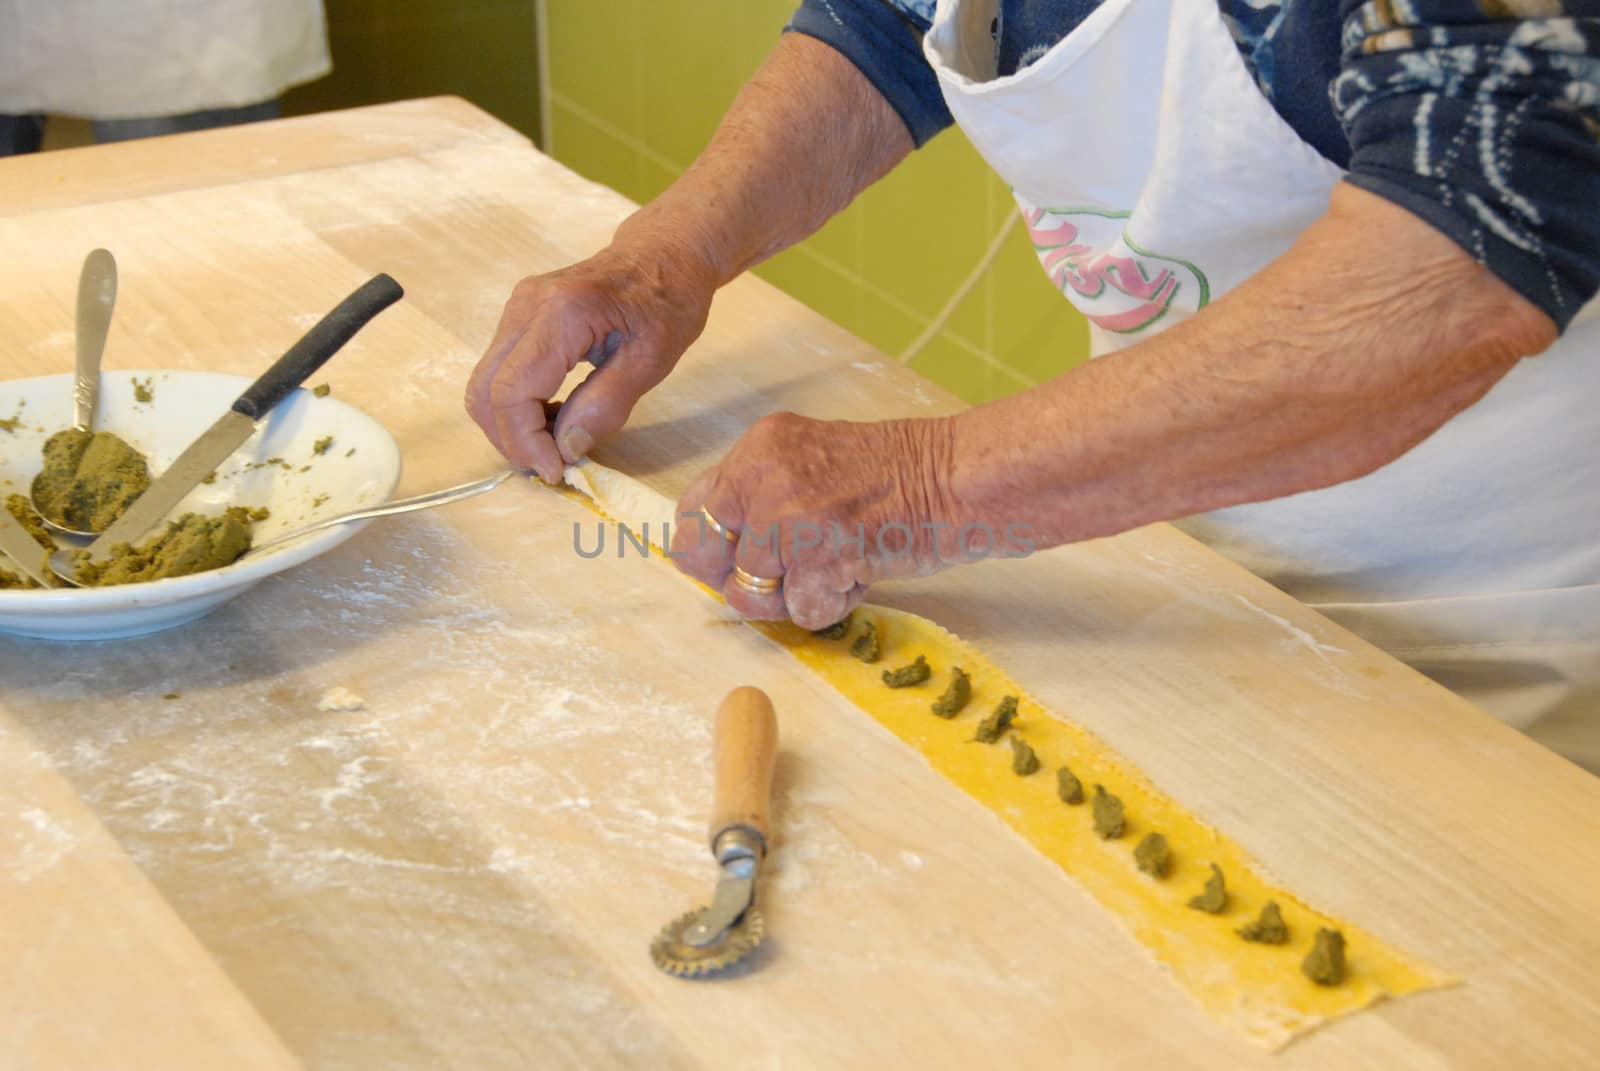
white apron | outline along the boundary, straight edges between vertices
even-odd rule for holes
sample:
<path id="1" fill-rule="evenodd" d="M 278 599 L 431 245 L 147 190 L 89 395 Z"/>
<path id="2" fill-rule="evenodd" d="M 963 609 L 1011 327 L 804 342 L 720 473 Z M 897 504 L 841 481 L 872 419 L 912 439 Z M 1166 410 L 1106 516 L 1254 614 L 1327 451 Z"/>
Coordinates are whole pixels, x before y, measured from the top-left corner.
<path id="1" fill-rule="evenodd" d="M 1592 769 L 1600 771 L 1600 363 L 1600 323 L 1582 315 L 1554 348 L 1520 364 L 1484 398 L 1403 457 L 1373 474 L 1332 488 L 1214 512 L 1180 525 L 1221 552 L 1411 665 Z M 998 0 L 940 0 L 924 46 L 955 119 L 990 165 L 1011 185 L 1048 277 L 1088 317 L 1095 356 L 1128 346 L 1193 314 L 1279 256 L 1321 215 L 1342 172 L 1299 138 L 1256 86 L 1213 0 L 1108 0 L 1071 34 L 1017 74 L 999 78 L 991 22 L 998 14 Z"/>
<path id="2" fill-rule="evenodd" d="M 331 70 L 322 0 L 0 0 L 0 114 L 53 113 L 100 120 L 165 117 L 197 111 L 248 106 L 276 98 L 287 88 L 322 76 Z"/>

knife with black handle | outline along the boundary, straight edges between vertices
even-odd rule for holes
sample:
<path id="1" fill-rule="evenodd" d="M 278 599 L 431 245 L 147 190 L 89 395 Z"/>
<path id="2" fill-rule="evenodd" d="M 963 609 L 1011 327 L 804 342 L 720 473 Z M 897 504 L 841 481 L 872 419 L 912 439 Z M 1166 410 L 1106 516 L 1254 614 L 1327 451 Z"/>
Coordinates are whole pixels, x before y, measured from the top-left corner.
<path id="1" fill-rule="evenodd" d="M 254 433 L 258 424 L 273 408 L 319 369 L 365 325 L 404 295 L 401 286 L 387 274 L 379 274 L 352 293 L 287 351 L 233 403 L 232 408 L 196 439 L 133 503 L 126 512 L 85 549 L 91 561 L 104 562 L 114 545 L 135 543 L 159 523 L 196 486 L 204 480 Z"/>

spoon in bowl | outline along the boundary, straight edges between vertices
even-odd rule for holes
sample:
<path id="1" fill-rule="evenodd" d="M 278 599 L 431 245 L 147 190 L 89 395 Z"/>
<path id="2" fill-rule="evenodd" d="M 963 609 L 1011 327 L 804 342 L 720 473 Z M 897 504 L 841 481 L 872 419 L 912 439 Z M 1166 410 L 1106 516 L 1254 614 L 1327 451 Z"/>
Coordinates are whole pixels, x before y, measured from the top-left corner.
<path id="1" fill-rule="evenodd" d="M 533 470 L 508 469 L 487 477 L 429 493 L 391 501 L 374 506 L 325 518 L 252 547 L 232 564 L 236 564 L 317 531 L 352 522 L 428 509 L 475 497 L 495 489 L 512 476 L 533 476 Z M 83 586 L 76 578 L 74 550 L 67 549 L 54 552 L 49 559 L 50 569 L 58 579 L 73 587 Z"/>
<path id="2" fill-rule="evenodd" d="M 101 378 L 100 369 L 117 293 L 117 267 L 113 255 L 105 249 L 95 249 L 86 257 L 80 274 L 75 323 L 76 360 L 74 389 L 74 430 L 93 435 Z M 98 533 L 68 525 L 66 518 L 41 491 L 42 475 L 33 482 L 30 493 L 33 507 L 47 528 L 74 542 L 92 541 Z"/>

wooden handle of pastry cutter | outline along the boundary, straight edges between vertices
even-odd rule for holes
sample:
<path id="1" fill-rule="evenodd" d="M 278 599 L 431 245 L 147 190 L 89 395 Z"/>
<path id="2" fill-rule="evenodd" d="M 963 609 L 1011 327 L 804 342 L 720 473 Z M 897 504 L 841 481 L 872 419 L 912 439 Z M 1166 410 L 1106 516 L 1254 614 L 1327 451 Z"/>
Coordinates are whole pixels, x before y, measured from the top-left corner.
<path id="1" fill-rule="evenodd" d="M 769 832 L 769 807 L 777 743 L 777 720 L 770 698 L 760 689 L 743 685 L 729 693 L 717 712 L 713 740 L 715 793 L 710 835 L 713 846 L 721 833 L 732 827 L 744 827 L 760 835 L 764 848 Z"/>

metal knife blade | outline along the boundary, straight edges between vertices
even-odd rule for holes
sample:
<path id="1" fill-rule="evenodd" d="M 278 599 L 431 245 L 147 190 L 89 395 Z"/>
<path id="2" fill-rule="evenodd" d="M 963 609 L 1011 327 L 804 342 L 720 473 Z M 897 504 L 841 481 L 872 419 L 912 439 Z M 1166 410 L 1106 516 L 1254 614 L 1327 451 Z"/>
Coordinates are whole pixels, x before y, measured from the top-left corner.
<path id="1" fill-rule="evenodd" d="M 42 586 L 47 587 L 53 586 L 44 567 L 45 550 L 27 531 L 8 510 L 0 505 L 0 550 L 22 573 Z"/>
<path id="2" fill-rule="evenodd" d="M 134 543 L 155 527 L 189 493 L 248 439 L 257 425 L 278 403 L 313 374 L 367 323 L 404 294 L 398 283 L 386 274 L 379 274 L 351 294 L 298 341 L 236 400 L 231 408 L 181 454 L 86 551 L 91 561 L 104 562 L 116 544 Z"/>

